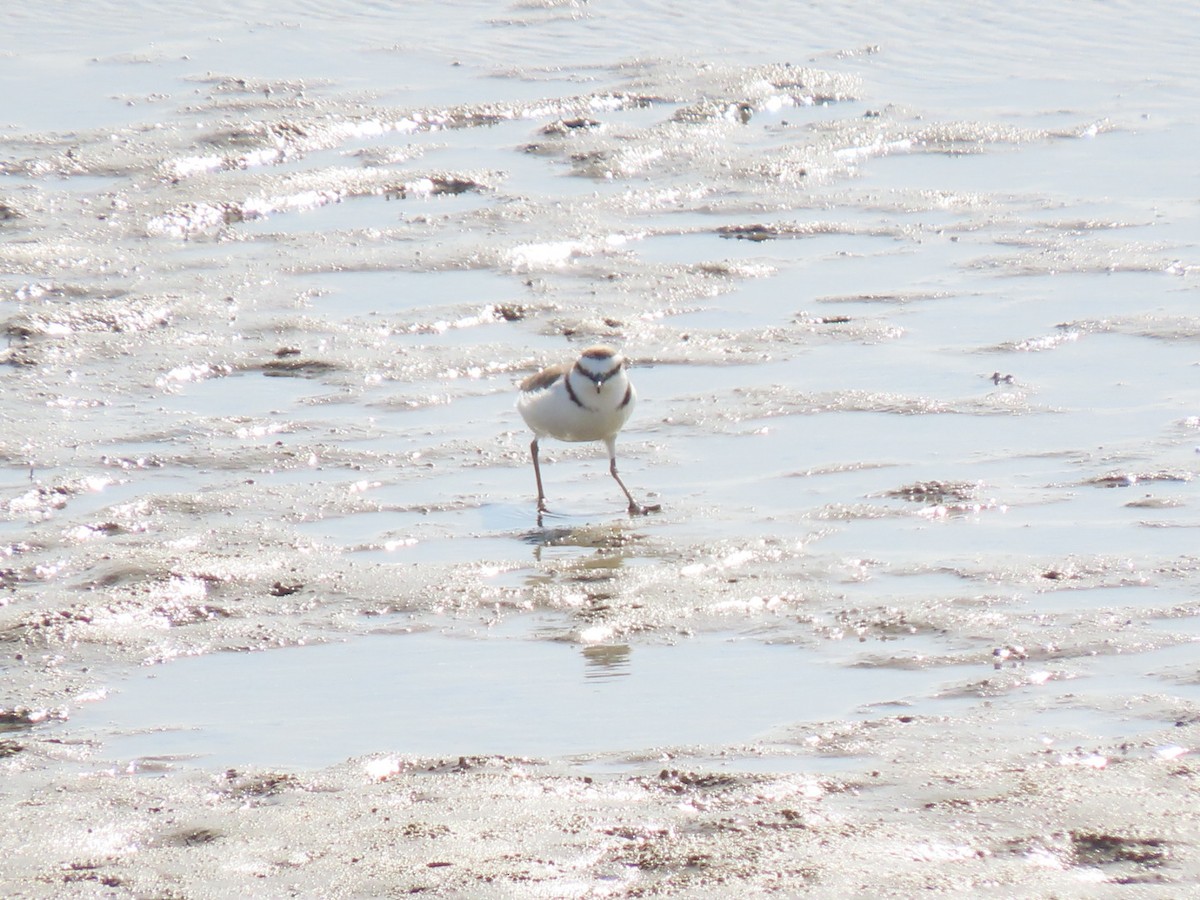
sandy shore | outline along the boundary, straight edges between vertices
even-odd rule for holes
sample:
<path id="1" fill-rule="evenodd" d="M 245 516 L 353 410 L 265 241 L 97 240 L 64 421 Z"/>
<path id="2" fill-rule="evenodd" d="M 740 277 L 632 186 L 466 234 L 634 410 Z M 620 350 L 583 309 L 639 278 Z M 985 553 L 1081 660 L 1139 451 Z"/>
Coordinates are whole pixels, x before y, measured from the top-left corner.
<path id="1" fill-rule="evenodd" d="M 1015 749 L 1010 716 L 979 716 L 954 721 L 891 716 L 852 729 L 832 724 L 809 735 L 831 751 L 871 755 L 878 767 L 847 776 L 745 773 L 737 765 L 756 748 L 728 748 L 729 768 L 691 768 L 686 751 L 630 764 L 637 774 L 581 774 L 577 766 L 514 758 L 413 759 L 394 757 L 360 759 L 317 773 L 156 771 L 150 762 L 137 774 L 87 763 L 83 748 L 21 736 L 4 740 L 7 825 L 2 840 L 5 893 L 14 897 L 392 896 L 412 893 L 462 897 L 703 896 L 905 896 L 985 890 L 1013 896 L 1177 895 L 1196 883 L 1198 818 L 1191 800 L 1195 766 L 1162 744 L 1194 736 L 1195 718 L 1130 745 Z"/>

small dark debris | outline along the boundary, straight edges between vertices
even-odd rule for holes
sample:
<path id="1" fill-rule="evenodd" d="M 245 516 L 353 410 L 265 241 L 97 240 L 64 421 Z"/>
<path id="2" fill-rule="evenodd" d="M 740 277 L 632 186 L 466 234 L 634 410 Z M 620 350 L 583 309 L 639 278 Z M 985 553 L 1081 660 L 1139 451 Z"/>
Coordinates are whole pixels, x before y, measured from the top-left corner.
<path id="1" fill-rule="evenodd" d="M 224 772 L 222 776 L 227 783 L 226 791 L 230 794 L 243 797 L 258 796 L 269 796 L 277 793 L 286 788 L 298 786 L 299 782 L 295 776 L 287 773 L 269 773 L 254 775 L 243 775 L 233 768 Z"/>
<path id="2" fill-rule="evenodd" d="M 495 314 L 504 320 L 509 322 L 520 321 L 526 318 L 527 314 L 526 308 L 520 305 L 514 305 L 502 304 L 493 307 Z"/>
<path id="3" fill-rule="evenodd" d="M 737 239 L 755 241 L 764 241 L 778 238 L 780 234 L 778 229 L 770 226 L 759 224 L 752 225 L 722 226 L 717 228 L 716 233 L 721 237 L 727 239 Z"/>
<path id="4" fill-rule="evenodd" d="M 660 787 L 671 792 L 680 793 L 692 789 L 707 789 L 728 787 L 736 785 L 739 780 L 735 775 L 716 773 L 699 773 L 668 769 L 662 769 L 658 776 L 658 783 Z"/>
<path id="5" fill-rule="evenodd" d="M 1084 484 L 1106 488 L 1127 487 L 1140 483 L 1157 481 L 1178 482 L 1182 483 L 1190 481 L 1192 476 L 1188 473 L 1161 472 L 1135 473 L 1112 473 L 1094 478 L 1085 480 Z"/>
<path id="6" fill-rule="evenodd" d="M 205 827 L 195 827 L 191 828 L 185 828 L 170 832 L 159 837 L 156 843 L 165 846 L 178 846 L 182 847 L 199 846 L 211 843 L 222 837 L 222 832 L 216 829 Z"/>
<path id="7" fill-rule="evenodd" d="M 1138 479 L 1137 475 L 1127 474 L 1117 474 L 1102 476 L 1094 479 L 1090 479 L 1087 483 L 1097 486 L 1109 488 L 1120 487 L 1129 487 L 1136 483 Z"/>
<path id="8" fill-rule="evenodd" d="M 4 364 L 17 368 L 25 367 L 26 368 L 36 367 L 39 363 L 39 359 L 26 349 L 14 347 L 10 346 L 8 353 L 0 357 L 0 364 Z M 10 328 L 6 333 L 11 337 L 14 336 Z"/>
<path id="9" fill-rule="evenodd" d="M 5 327 L 4 334 L 10 339 L 17 339 L 26 340 L 38 336 L 39 332 L 30 326 L 19 322 L 11 322 Z"/>
<path id="10" fill-rule="evenodd" d="M 455 195 L 465 193 L 469 191 L 480 191 L 484 190 L 484 185 L 472 179 L 453 176 L 430 176 L 429 180 L 433 187 L 428 191 L 428 195 Z M 410 193 L 410 188 L 408 184 L 401 184 L 387 189 L 384 193 L 386 199 L 407 199 Z M 426 196 L 426 191 L 416 191 L 416 196 Z"/>
<path id="11" fill-rule="evenodd" d="M 433 187 L 432 193 L 436 195 L 448 194 L 453 195 L 461 194 L 470 191 L 480 191 L 484 187 L 479 183 L 471 179 L 452 177 L 432 177 Z"/>
<path id="12" fill-rule="evenodd" d="M 309 359 L 285 359 L 270 360 L 263 364 L 261 368 L 264 375 L 270 377 L 305 377 L 310 378 L 338 369 L 337 365 L 328 361 Z"/>
<path id="13" fill-rule="evenodd" d="M 599 127 L 601 123 L 593 119 L 582 117 L 558 120 L 547 125 L 541 129 L 541 133 L 547 135 L 562 135 L 581 130 L 593 129 Z"/>
<path id="14" fill-rule="evenodd" d="M 122 886 L 123 882 L 120 878 L 114 875 L 102 875 L 97 871 L 103 864 L 91 861 L 77 861 L 70 864 L 61 877 L 64 884 L 87 882 L 95 882 L 106 887 L 114 888 Z"/>
<path id="15" fill-rule="evenodd" d="M 233 614 L 226 608 L 209 604 L 202 604 L 173 613 L 170 617 L 175 625 L 182 625 L 213 620 L 233 618 Z"/>
<path id="16" fill-rule="evenodd" d="M 1147 867 L 1163 866 L 1169 856 L 1169 847 L 1165 840 L 1157 838 L 1131 838 L 1115 835 L 1084 832 L 1071 832 L 1071 839 L 1076 858 L 1082 865 L 1101 865 L 1119 863 L 1131 863 Z"/>
<path id="17" fill-rule="evenodd" d="M 595 150 L 587 152 L 578 152 L 570 154 L 569 159 L 577 168 L 585 171 L 592 170 L 601 170 L 605 168 L 608 160 L 613 156 L 609 150 Z"/>
<path id="18" fill-rule="evenodd" d="M 66 716 L 62 711 L 45 709 L 32 709 L 21 705 L 13 707 L 0 707 L 0 730 L 13 730 L 30 727 L 48 721 L 64 720 Z"/>
<path id="19" fill-rule="evenodd" d="M 410 822 L 401 829 L 402 836 L 413 839 L 424 838 L 437 838 L 450 834 L 451 830 L 447 825 L 421 822 Z"/>
<path id="20" fill-rule="evenodd" d="M 236 203 L 230 202 L 220 204 L 223 211 L 223 222 L 228 225 L 237 224 L 246 221 L 246 215 L 244 207 Z"/>
<path id="21" fill-rule="evenodd" d="M 944 504 L 948 502 L 967 502 L 975 497 L 977 489 L 973 483 L 959 482 L 928 481 L 919 482 L 886 492 L 884 496 L 915 502 L 934 504 Z"/>
<path id="22" fill-rule="evenodd" d="M 991 375 L 991 379 L 994 385 L 998 385 L 1002 383 L 1011 385 L 1014 384 L 1014 376 L 1011 374 L 1001 374 L 998 370 Z"/>
<path id="23" fill-rule="evenodd" d="M 1028 653 L 1023 646 L 1010 644 L 993 649 L 993 654 L 994 668 L 998 670 L 1001 669 L 1004 663 L 1009 662 L 1015 663 L 1024 662 L 1028 657 Z"/>
<path id="24" fill-rule="evenodd" d="M 274 355 L 279 358 L 281 358 L 298 355 L 301 353 L 301 349 L 297 347 L 289 346 L 285 347 L 280 347 L 274 351 Z"/>
<path id="25" fill-rule="evenodd" d="M 296 582 L 285 584 L 277 580 L 272 586 L 269 591 L 272 596 L 281 597 L 290 596 L 296 594 L 306 586 L 302 583 Z"/>
<path id="26" fill-rule="evenodd" d="M 308 137 L 308 132 L 306 128 L 294 122 L 288 121 L 283 121 L 272 123 L 268 126 L 268 130 L 274 135 L 284 139 L 303 139 Z"/>

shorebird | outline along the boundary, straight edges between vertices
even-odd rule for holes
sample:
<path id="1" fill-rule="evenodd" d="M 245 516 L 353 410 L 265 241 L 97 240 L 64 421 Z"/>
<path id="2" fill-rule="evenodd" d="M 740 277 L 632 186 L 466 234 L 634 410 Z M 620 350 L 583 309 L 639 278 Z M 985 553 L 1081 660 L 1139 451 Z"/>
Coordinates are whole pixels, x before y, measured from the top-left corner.
<path id="1" fill-rule="evenodd" d="M 659 506 L 644 507 L 636 501 L 618 474 L 615 452 L 616 437 L 630 416 L 637 396 L 626 372 L 627 361 L 620 353 L 608 346 L 594 346 L 583 351 L 573 364 L 552 365 L 527 378 L 521 383 L 517 408 L 534 435 L 530 448 L 537 486 L 539 515 L 547 511 L 539 461 L 539 441 L 546 436 L 569 442 L 599 441 L 606 445 L 610 462 L 609 471 L 627 498 L 629 513 L 636 515 L 658 510 Z"/>

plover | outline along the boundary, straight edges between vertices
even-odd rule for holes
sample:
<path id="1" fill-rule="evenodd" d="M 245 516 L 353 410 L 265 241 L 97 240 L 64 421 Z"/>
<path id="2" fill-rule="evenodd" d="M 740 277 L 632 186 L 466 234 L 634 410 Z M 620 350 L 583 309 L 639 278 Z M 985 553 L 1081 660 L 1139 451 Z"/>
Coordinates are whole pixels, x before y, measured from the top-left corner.
<path id="1" fill-rule="evenodd" d="M 636 502 L 618 474 L 615 453 L 616 436 L 629 418 L 636 401 L 636 394 L 626 372 L 627 362 L 619 352 L 608 346 L 594 346 L 583 351 L 574 364 L 552 365 L 521 382 L 517 408 L 534 434 L 530 448 L 537 486 L 539 514 L 546 511 L 545 498 L 539 463 L 539 440 L 547 436 L 570 442 L 600 441 L 606 445 L 610 462 L 609 471 L 627 498 L 630 515 L 657 511 L 658 506 L 645 507 Z"/>

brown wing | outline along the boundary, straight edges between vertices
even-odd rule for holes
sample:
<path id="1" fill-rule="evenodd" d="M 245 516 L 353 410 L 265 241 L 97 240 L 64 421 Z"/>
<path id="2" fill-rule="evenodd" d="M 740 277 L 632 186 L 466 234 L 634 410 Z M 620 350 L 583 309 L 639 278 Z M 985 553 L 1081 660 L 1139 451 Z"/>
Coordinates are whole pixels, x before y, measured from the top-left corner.
<path id="1" fill-rule="evenodd" d="M 556 382 L 563 377 L 567 367 L 563 365 L 552 365 L 524 379 L 520 385 L 520 391 L 529 392 L 547 389 Z"/>

